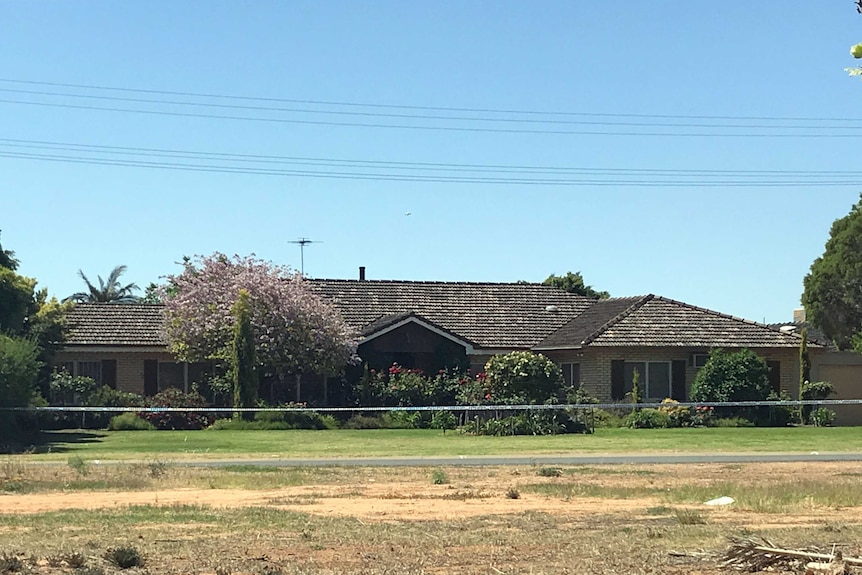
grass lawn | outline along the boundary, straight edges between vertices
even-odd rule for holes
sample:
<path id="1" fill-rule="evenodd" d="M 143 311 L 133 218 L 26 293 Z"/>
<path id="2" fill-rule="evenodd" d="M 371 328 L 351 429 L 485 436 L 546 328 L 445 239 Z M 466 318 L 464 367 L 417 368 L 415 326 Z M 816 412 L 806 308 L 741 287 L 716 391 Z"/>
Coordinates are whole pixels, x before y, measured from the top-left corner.
<path id="1" fill-rule="evenodd" d="M 145 459 L 157 457 L 190 459 L 335 457 L 369 457 L 486 455 L 640 453 L 793 452 L 862 451 L 862 428 L 844 427 L 829 428 L 800 427 L 796 428 L 708 428 L 643 430 L 621 429 L 599 429 L 591 435 L 525 436 L 503 437 L 474 436 L 451 432 L 444 434 L 437 430 L 236 431 L 231 430 L 177 431 L 68 431 L 46 432 L 27 458 L 34 460 L 64 460 L 71 456 L 102 460 Z"/>

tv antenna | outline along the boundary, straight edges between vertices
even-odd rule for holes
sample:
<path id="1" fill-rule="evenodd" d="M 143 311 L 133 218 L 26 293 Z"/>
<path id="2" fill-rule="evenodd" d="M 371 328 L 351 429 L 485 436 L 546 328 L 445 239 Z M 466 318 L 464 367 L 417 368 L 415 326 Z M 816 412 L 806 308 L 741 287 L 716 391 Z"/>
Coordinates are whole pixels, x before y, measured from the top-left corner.
<path id="1" fill-rule="evenodd" d="M 304 247 L 309 244 L 316 243 L 323 243 L 320 241 L 314 241 L 304 237 L 302 237 L 297 240 L 290 241 L 288 242 L 300 245 L 301 257 L 301 275 L 305 276 L 304 275 Z"/>

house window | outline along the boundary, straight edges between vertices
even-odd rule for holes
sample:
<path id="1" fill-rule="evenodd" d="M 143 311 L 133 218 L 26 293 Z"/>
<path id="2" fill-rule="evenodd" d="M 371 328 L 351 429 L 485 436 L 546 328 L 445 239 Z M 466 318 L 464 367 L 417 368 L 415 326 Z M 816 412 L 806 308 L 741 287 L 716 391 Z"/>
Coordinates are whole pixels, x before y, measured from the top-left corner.
<path id="1" fill-rule="evenodd" d="M 580 384 L 580 363 L 563 363 L 560 365 L 564 382 L 567 387 L 574 388 L 579 388 Z"/>
<path id="2" fill-rule="evenodd" d="M 168 388 L 175 388 L 186 392 L 185 377 L 185 364 L 181 363 L 167 362 L 159 362 L 158 367 L 158 390 L 162 391 Z"/>
<path id="3" fill-rule="evenodd" d="M 705 366 L 708 359 L 708 354 L 702 353 L 696 353 L 692 355 L 692 365 L 695 369 L 699 369 Z"/>
<path id="4" fill-rule="evenodd" d="M 637 372 L 641 398 L 645 401 L 656 401 L 671 397 L 671 362 L 661 361 L 659 362 L 625 362 L 624 371 L 625 393 L 630 393 L 633 388 L 634 376 Z"/>
<path id="5" fill-rule="evenodd" d="M 94 380 L 97 384 L 101 385 L 102 381 L 102 361 L 78 361 L 75 376 L 88 377 Z"/>

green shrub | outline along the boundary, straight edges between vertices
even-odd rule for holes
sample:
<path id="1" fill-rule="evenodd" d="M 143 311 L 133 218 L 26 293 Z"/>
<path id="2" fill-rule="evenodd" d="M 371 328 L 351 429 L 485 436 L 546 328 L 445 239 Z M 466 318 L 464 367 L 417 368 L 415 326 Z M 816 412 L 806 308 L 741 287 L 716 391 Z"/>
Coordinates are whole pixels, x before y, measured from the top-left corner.
<path id="1" fill-rule="evenodd" d="M 667 427 L 675 428 L 684 427 L 692 426 L 692 419 L 691 410 L 687 407 L 680 407 L 678 401 L 669 398 L 663 400 L 658 410 L 663 413 L 667 414 L 668 418 L 668 423 Z"/>
<path id="2" fill-rule="evenodd" d="M 14 338 L 0 333 L 0 407 L 12 407 L 27 406 L 37 392 L 36 381 L 42 363 L 38 359 L 40 350 L 38 345 L 33 341 L 25 338 Z"/>
<path id="3" fill-rule="evenodd" d="M 749 419 L 745 417 L 738 417 L 733 417 L 715 418 L 711 419 L 710 427 L 754 427 L 755 424 Z"/>
<path id="4" fill-rule="evenodd" d="M 503 436 L 512 435 L 550 435 L 570 433 L 589 433 L 590 429 L 586 425 L 571 418 L 568 413 L 562 410 L 526 411 L 502 418 L 478 419 L 464 427 L 466 432 L 480 435 Z"/>
<path id="5" fill-rule="evenodd" d="M 181 412 L 169 411 L 153 411 L 143 413 L 143 417 L 158 429 L 169 430 L 196 430 L 203 429 L 211 425 L 214 420 L 213 415 L 205 412 L 197 411 Z M 197 393 L 185 393 L 175 388 L 168 388 L 147 400 L 147 407 L 179 407 L 202 408 L 208 407 L 204 397 Z"/>
<path id="6" fill-rule="evenodd" d="M 771 427 L 785 427 L 792 423 L 798 423 L 797 415 L 798 411 L 795 406 L 767 406 L 767 416 L 765 419 L 764 424 Z M 774 401 L 791 401 L 792 399 L 786 391 L 783 390 L 779 393 L 772 392 L 767 396 L 767 400 Z"/>
<path id="7" fill-rule="evenodd" d="M 646 408 L 641 410 L 630 413 L 626 420 L 626 426 L 633 429 L 647 429 L 668 428 L 670 419 L 668 414 L 659 410 L 650 408 Z"/>
<path id="8" fill-rule="evenodd" d="M 750 350 L 744 349 L 734 352 L 728 352 L 721 349 L 716 349 L 711 352 L 705 365 L 698 372 L 691 388 L 691 399 L 695 402 L 723 402 L 762 401 L 766 399 L 771 391 L 768 379 L 768 368 L 765 361 Z M 754 420 L 757 416 L 757 408 L 722 407 L 716 409 L 716 415 L 724 417 L 741 416 Z"/>
<path id="9" fill-rule="evenodd" d="M 826 381 L 821 381 L 813 382 L 805 381 L 801 383 L 800 392 L 800 399 L 805 400 L 825 400 L 831 395 L 835 393 L 833 383 Z M 801 413 L 800 417 L 802 422 L 807 422 L 811 420 L 811 415 L 816 406 L 808 405 L 801 406 Z"/>
<path id="10" fill-rule="evenodd" d="M 431 428 L 436 429 L 440 429 L 444 431 L 448 430 L 455 429 L 457 425 L 457 421 L 455 415 L 450 411 L 435 411 L 431 418 Z"/>
<path id="11" fill-rule="evenodd" d="M 391 429 L 413 429 L 420 428 L 420 412 L 396 411 L 389 411 L 384 413 L 380 416 L 381 424 L 384 428 Z"/>
<path id="12" fill-rule="evenodd" d="M 596 428 L 621 428 L 626 426 L 626 413 L 620 410 L 593 409 L 592 412 L 593 423 Z"/>
<path id="13" fill-rule="evenodd" d="M 447 484 L 449 483 L 449 478 L 445 471 L 437 469 L 432 472 L 432 483 L 436 485 Z"/>
<path id="14" fill-rule="evenodd" d="M 140 417 L 135 413 L 129 412 L 125 412 L 111 418 L 108 425 L 108 429 L 112 431 L 143 431 L 156 429 L 154 425 Z"/>
<path id="15" fill-rule="evenodd" d="M 380 417 L 371 417 L 357 414 L 350 417 L 341 427 L 345 429 L 382 429 L 385 427 Z"/>
<path id="16" fill-rule="evenodd" d="M 525 351 L 517 351 L 506 354 L 493 356 L 485 365 L 485 374 L 490 385 L 491 400 L 502 403 L 533 403 L 540 404 L 563 396 L 563 380 L 562 373 L 558 365 L 543 355 Z"/>
<path id="17" fill-rule="evenodd" d="M 820 427 L 825 426 L 830 426 L 834 421 L 836 414 L 833 410 L 822 406 L 813 410 L 809 417 L 810 424 Z"/>

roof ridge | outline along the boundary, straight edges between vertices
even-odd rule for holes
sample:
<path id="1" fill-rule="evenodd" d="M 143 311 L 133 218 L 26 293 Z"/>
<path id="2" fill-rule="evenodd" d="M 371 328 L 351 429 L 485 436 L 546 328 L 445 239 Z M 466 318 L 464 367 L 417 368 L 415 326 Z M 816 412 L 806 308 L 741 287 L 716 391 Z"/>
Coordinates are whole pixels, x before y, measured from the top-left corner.
<path id="1" fill-rule="evenodd" d="M 648 294 L 644 296 L 633 296 L 630 298 L 615 298 L 619 300 L 628 299 L 636 300 L 633 304 L 609 320 L 590 334 L 582 341 L 582 345 L 588 345 L 605 331 L 656 297 L 652 294 Z"/>
<path id="2" fill-rule="evenodd" d="M 513 286 L 524 285 L 534 287 L 541 286 L 545 288 L 556 290 L 565 293 L 570 293 L 553 286 L 549 286 L 541 282 L 501 282 L 479 281 L 454 281 L 432 280 L 414 280 L 392 279 L 364 279 L 364 280 L 345 278 L 304 278 L 305 281 L 314 282 L 365 283 L 387 284 L 400 283 L 418 284 L 451 285 L 488 285 Z M 578 294 L 569 294 L 577 296 Z"/>

